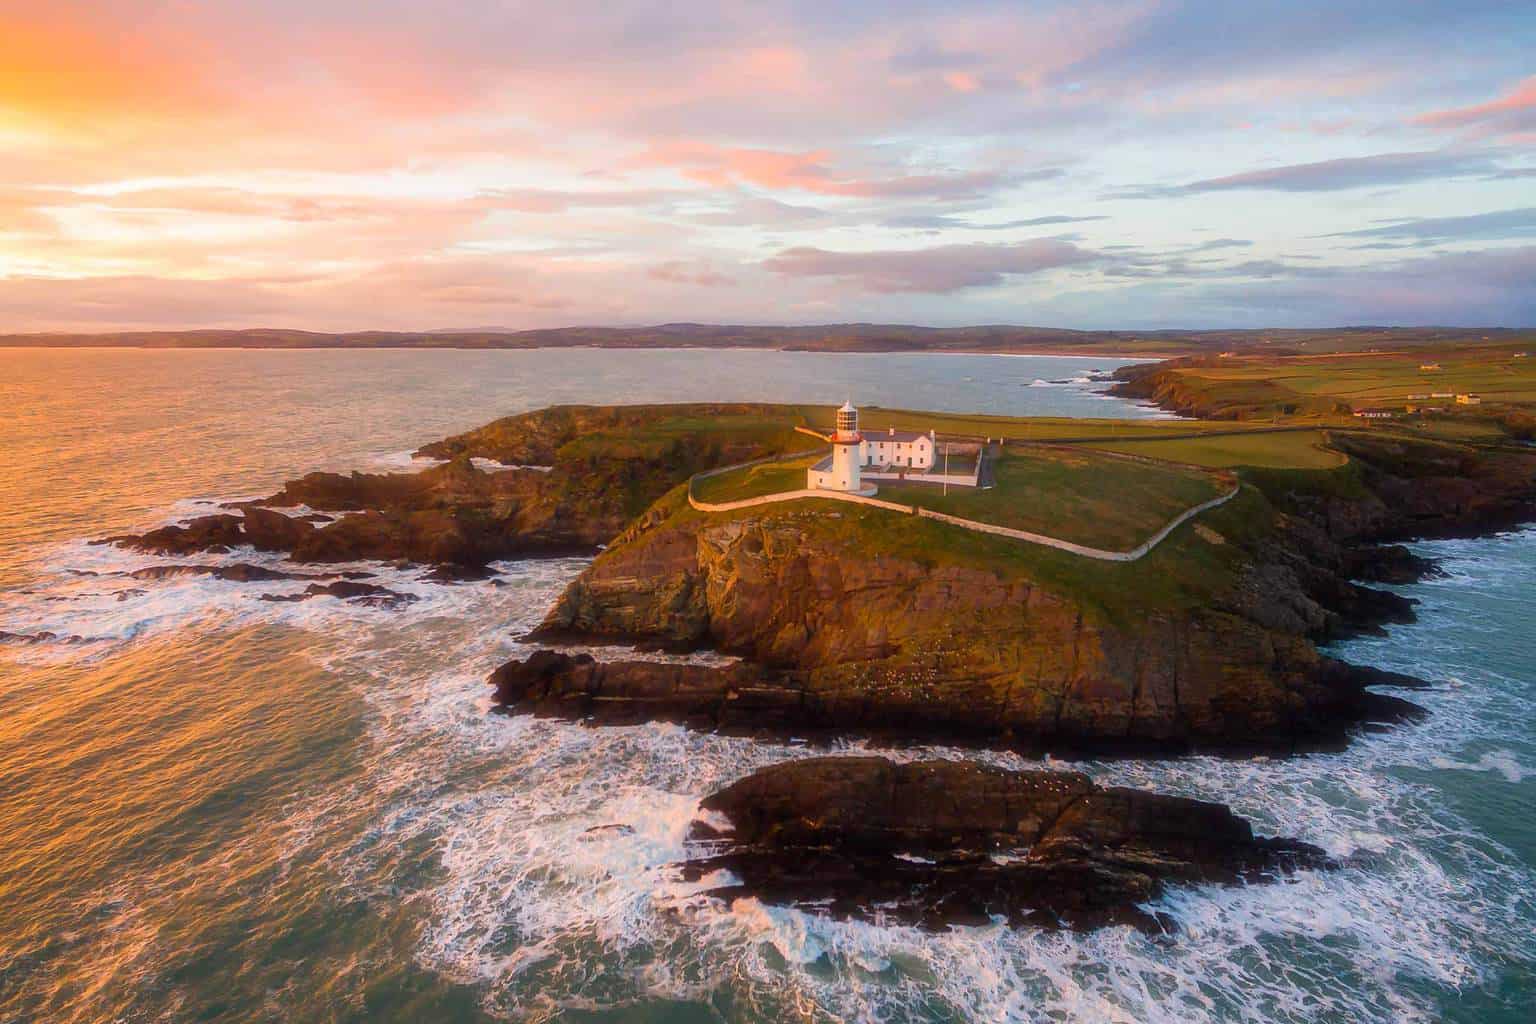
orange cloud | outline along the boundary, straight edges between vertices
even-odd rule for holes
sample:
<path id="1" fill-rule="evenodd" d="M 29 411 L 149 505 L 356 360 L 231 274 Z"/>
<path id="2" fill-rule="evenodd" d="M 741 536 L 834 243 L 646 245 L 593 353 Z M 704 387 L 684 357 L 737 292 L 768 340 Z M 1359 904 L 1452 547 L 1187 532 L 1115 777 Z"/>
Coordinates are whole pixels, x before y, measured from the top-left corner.
<path id="1" fill-rule="evenodd" d="M 172 101 L 183 105 L 197 93 L 190 87 L 197 76 L 174 49 L 157 47 L 150 51 L 136 48 L 131 33 L 115 38 L 100 26 L 69 21 L 40 4 L 33 21 L 14 16 L 6 18 L 0 33 L 0 108 L 9 118 L 72 123 L 106 113 L 137 118 L 151 115 Z"/>
<path id="2" fill-rule="evenodd" d="M 655 144 L 628 162 L 630 167 L 666 167 L 676 169 L 686 178 L 717 188 L 733 188 L 744 183 L 771 190 L 797 190 L 828 196 L 863 198 L 917 197 L 934 198 L 975 198 L 1004 187 L 1016 178 L 999 172 L 981 171 L 941 173 L 872 175 L 856 177 L 836 174 L 826 165 L 830 155 L 826 150 L 788 151 L 725 147 L 699 142 Z"/>

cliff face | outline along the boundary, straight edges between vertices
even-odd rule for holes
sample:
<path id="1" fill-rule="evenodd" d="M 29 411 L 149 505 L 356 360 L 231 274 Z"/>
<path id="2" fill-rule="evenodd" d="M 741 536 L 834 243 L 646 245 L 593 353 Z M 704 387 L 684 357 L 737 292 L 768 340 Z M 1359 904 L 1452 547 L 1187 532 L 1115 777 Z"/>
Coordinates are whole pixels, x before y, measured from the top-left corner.
<path id="1" fill-rule="evenodd" d="M 1111 621 L 1050 587 L 976 568 L 933 566 L 888 554 L 871 558 L 825 539 L 806 514 L 657 528 L 606 555 L 569 588 L 539 633 L 647 641 L 669 646 L 709 646 L 740 655 L 774 672 L 781 690 L 768 712 L 760 693 L 745 707 L 727 698 L 731 681 L 723 677 L 718 708 L 690 703 L 685 716 L 715 725 L 750 728 L 753 721 L 927 735 L 952 733 L 1029 746 L 1285 746 L 1330 734 L 1339 724 L 1399 710 L 1364 693 L 1343 667 L 1319 655 L 1304 635 L 1265 627 L 1232 611 L 1152 612 L 1131 621 Z M 611 670 L 597 687 L 567 677 L 562 686 L 588 695 L 566 709 L 612 714 L 625 702 L 629 679 Z"/>
<path id="2" fill-rule="evenodd" d="M 1123 367 L 1114 373 L 1120 382 L 1110 389 L 1109 394 L 1152 402 L 1167 410 L 1193 417 L 1219 420 L 1268 419 L 1276 415 L 1349 415 L 1349 404 L 1325 396 L 1305 395 L 1270 381 L 1245 381 L 1239 386 L 1223 382 L 1218 383 L 1178 372 L 1178 368 L 1218 365 L 1211 356 L 1182 358 L 1154 364 L 1141 364 Z"/>
<path id="3" fill-rule="evenodd" d="M 1412 617 L 1411 601 L 1351 583 L 1349 577 L 1412 579 L 1426 567 L 1402 549 L 1370 547 L 1366 542 L 1454 530 L 1473 531 L 1531 514 L 1536 456 L 1449 458 L 1433 447 L 1348 439 L 1355 463 L 1346 474 L 1255 477 L 1249 486 L 1268 495 L 1241 514 L 1265 521 L 1247 537 L 1215 537 L 1227 559 L 1208 572 L 1209 599 L 1180 604 L 1123 602 L 1114 615 L 1062 580 L 1009 565 L 937 560 L 898 541 L 874 548 L 849 540 L 849 521 L 873 515 L 866 528 L 900 534 L 905 520 L 873 509 L 836 514 L 817 507 L 770 506 L 751 515 L 699 516 L 660 505 L 618 539 L 564 594 L 534 637 L 646 643 L 675 648 L 709 647 L 740 655 L 762 670 L 764 681 L 751 682 L 704 668 L 688 680 L 677 703 L 649 675 L 641 682 L 621 665 L 544 667 L 536 684 L 511 665 L 502 674 L 502 703 L 573 715 L 677 717 L 715 727 L 854 728 L 924 737 L 952 732 L 998 743 L 1061 748 L 1280 748 L 1339 742 L 1348 727 L 1410 714 L 1411 705 L 1363 689 L 1382 679 L 1319 654 L 1313 641 Z M 1158 566 L 1140 563 L 1112 580 L 1139 587 Z M 1174 543 L 1168 558 L 1197 557 L 1198 535 Z"/>

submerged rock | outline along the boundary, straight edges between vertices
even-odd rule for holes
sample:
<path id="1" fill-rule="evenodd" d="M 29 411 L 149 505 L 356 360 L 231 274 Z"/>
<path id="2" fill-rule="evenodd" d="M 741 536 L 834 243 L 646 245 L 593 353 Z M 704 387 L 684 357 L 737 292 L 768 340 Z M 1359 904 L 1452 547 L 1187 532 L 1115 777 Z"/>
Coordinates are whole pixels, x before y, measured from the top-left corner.
<path id="1" fill-rule="evenodd" d="M 129 572 L 127 577 L 142 580 L 157 580 L 187 576 L 207 576 L 218 579 L 237 582 L 310 579 L 333 579 L 337 574 L 302 573 L 271 569 L 246 563 L 236 563 L 225 566 L 195 564 L 151 566 Z"/>
<path id="2" fill-rule="evenodd" d="M 86 638 L 74 634 L 66 635 L 57 634 L 50 631 L 40 631 L 36 633 L 20 633 L 0 630 L 0 643 L 20 645 L 53 644 L 76 644 L 86 642 Z"/>
<path id="3" fill-rule="evenodd" d="M 260 599 L 264 601 L 283 603 L 301 602 L 317 597 L 334 597 L 357 604 L 374 607 L 394 607 L 419 600 L 415 595 L 398 592 L 376 585 L 343 580 L 325 584 L 310 584 L 301 594 L 287 595 L 263 594 Z"/>
<path id="4" fill-rule="evenodd" d="M 724 827 L 701 819 L 692 828 L 699 855 L 684 864 L 684 876 L 694 881 L 724 869 L 740 881 L 710 891 L 720 899 L 747 897 L 841 917 L 876 917 L 934 928 L 1004 919 L 1011 923 L 1086 928 L 1123 923 L 1164 930 L 1170 924 L 1143 909 L 1168 883 L 1264 881 L 1296 869 L 1327 866 L 1323 850 L 1295 840 L 1255 837 L 1250 824 L 1219 804 L 1116 787 L 1103 788 L 1076 772 L 1014 771 L 956 761 L 893 762 L 880 757 L 829 757 L 783 763 L 761 770 L 705 798 L 700 809 L 725 818 Z"/>

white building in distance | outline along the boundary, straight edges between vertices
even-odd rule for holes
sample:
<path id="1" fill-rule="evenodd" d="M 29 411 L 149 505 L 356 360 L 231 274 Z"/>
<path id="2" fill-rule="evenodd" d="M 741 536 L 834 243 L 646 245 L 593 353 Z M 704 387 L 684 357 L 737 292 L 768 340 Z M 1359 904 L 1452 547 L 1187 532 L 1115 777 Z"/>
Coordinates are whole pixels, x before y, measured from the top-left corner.
<path id="1" fill-rule="evenodd" d="M 826 438 L 832 442 L 832 453 L 807 470 L 807 488 L 874 494 L 875 488 L 864 484 L 861 473 L 866 467 L 882 476 L 904 471 L 925 472 L 933 468 L 936 457 L 936 434 L 893 430 L 864 436 L 859 429 L 857 409 L 848 401 L 836 412 L 836 430 Z"/>

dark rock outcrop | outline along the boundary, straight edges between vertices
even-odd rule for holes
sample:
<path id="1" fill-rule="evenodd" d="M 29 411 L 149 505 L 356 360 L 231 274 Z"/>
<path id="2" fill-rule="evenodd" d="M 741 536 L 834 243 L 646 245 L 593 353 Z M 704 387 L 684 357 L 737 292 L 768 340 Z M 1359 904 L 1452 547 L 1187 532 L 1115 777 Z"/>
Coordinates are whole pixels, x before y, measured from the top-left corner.
<path id="1" fill-rule="evenodd" d="M 302 593 L 293 595 L 262 595 L 261 600 L 270 602 L 291 603 L 304 601 L 317 597 L 332 597 L 367 606 L 391 608 L 416 601 L 417 596 L 390 590 L 381 586 L 342 580 L 326 584 L 309 584 Z"/>
<path id="2" fill-rule="evenodd" d="M 1250 824 L 1218 804 L 1121 788 L 1101 788 L 1077 772 L 1011 771 L 964 762 L 928 761 L 902 764 L 878 757 L 829 757 L 777 764 L 747 777 L 706 798 L 700 807 L 729 821 L 725 829 L 701 820 L 693 827 L 700 854 L 684 864 L 685 877 L 696 880 L 723 868 L 741 881 L 711 891 L 723 899 L 745 896 L 839 916 L 875 917 L 936 928 L 1006 918 L 1010 923 L 1083 928 L 1120 923 L 1165 929 L 1170 922 L 1153 918 L 1141 905 L 1157 897 L 1166 883 L 1259 881 L 1296 868 L 1321 868 L 1329 862 L 1320 849 L 1302 842 L 1254 837 Z"/>
<path id="3" fill-rule="evenodd" d="M 525 660 L 505 663 L 489 678 L 497 708 L 609 725 L 661 720 L 705 730 L 780 737 L 862 735 L 893 742 L 941 740 L 1065 756 L 1086 755 L 1178 754 L 1194 750 L 1240 754 L 1341 748 L 1356 727 L 1391 725 L 1422 713 L 1412 703 L 1365 689 L 1367 685 L 1405 685 L 1396 678 L 1325 658 L 1289 704 L 1259 703 L 1275 699 L 1265 690 L 1227 692 L 1227 707 L 1219 696 L 1195 689 L 1186 708 L 1175 703 L 1161 719 L 1134 719 L 1136 702 L 1118 703 L 1108 696 L 1067 708 L 1068 695 L 1044 715 L 1032 703 L 1000 701 L 985 676 L 959 680 L 932 679 L 914 687 L 909 680 L 882 678 L 877 666 L 866 679 L 794 669 L 767 669 L 746 661 L 725 667 L 632 660 L 599 662 L 590 655 L 539 650 Z"/>
<path id="4" fill-rule="evenodd" d="M 242 529 L 242 517 L 229 514 L 217 514 L 193 518 L 183 524 L 165 526 L 140 535 L 123 535 L 111 537 L 96 543 L 112 543 L 137 552 L 166 555 L 183 555 L 199 552 L 224 553 L 247 542 Z"/>
<path id="5" fill-rule="evenodd" d="M 480 567 L 500 559 L 589 555 L 622 531 L 648 505 L 696 472 L 809 444 L 788 425 L 765 428 L 763 416 L 785 414 L 768 406 L 704 404 L 672 406 L 597 407 L 561 406 L 511 417 L 425 447 L 422 453 L 451 460 L 419 472 L 382 474 L 316 472 L 291 481 L 269 498 L 229 505 L 245 514 L 208 516 L 141 535 L 108 538 L 133 550 L 178 555 L 199 551 L 226 551 L 242 545 L 288 554 L 297 561 L 324 563 L 360 560 L 404 561 L 459 569 Z M 523 467 L 484 472 L 473 464 L 477 456 Z M 334 515 L 287 515 L 275 509 L 305 507 Z"/>
<path id="6" fill-rule="evenodd" d="M 40 631 L 36 633 L 20 633 L 0 630 L 0 643 L 19 645 L 56 644 L 74 644 L 86 642 L 85 638 L 74 634 L 63 635 L 48 631 Z"/>
<path id="7" fill-rule="evenodd" d="M 158 580 L 189 576 L 206 576 L 222 580 L 237 582 L 260 582 L 276 580 L 333 579 L 340 575 L 359 578 L 372 575 L 368 573 L 304 573 L 272 569 L 247 563 L 235 563 L 230 565 L 182 564 L 149 566 L 126 573 L 129 578 L 140 580 Z"/>

